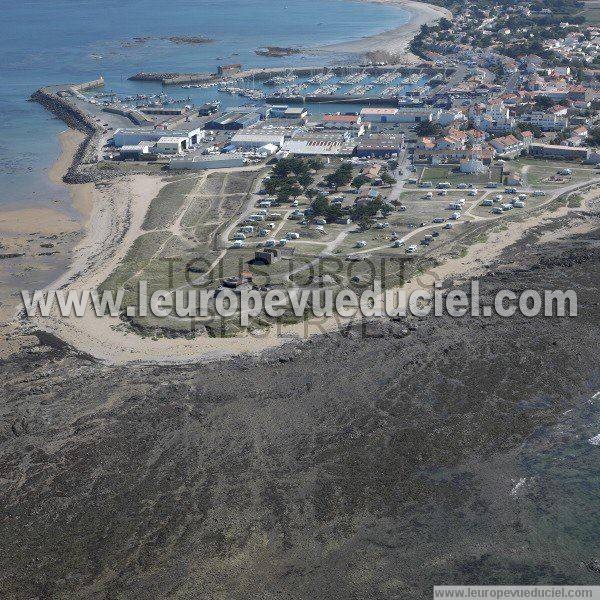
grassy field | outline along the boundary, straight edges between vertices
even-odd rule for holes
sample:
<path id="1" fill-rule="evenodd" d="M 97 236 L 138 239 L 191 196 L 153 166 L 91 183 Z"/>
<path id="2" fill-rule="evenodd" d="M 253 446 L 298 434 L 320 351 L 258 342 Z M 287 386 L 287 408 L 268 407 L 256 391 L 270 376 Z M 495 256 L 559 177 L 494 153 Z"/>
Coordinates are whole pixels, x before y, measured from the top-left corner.
<path id="1" fill-rule="evenodd" d="M 125 289 L 125 304 L 137 304 L 139 281 L 147 281 L 149 295 L 158 290 L 173 290 L 185 287 L 197 286 L 200 277 L 218 257 L 218 250 L 212 243 L 217 232 L 233 217 L 239 215 L 241 206 L 246 201 L 259 174 L 248 171 L 231 175 L 227 173 L 180 178 L 166 185 L 152 201 L 142 228 L 149 231 L 135 240 L 124 259 L 102 285 L 100 289 Z M 205 287 L 217 287 L 223 277 L 236 274 L 248 268 L 248 262 L 255 254 L 249 249 L 242 253 L 227 253 L 222 264 L 218 264 L 212 274 L 201 284 Z M 165 325 L 165 321 L 148 316 L 131 318 L 130 324 L 135 329 L 146 331 Z M 175 320 L 182 330 L 190 329 L 188 324 Z"/>
<path id="2" fill-rule="evenodd" d="M 420 179 L 421 182 L 429 181 L 435 184 L 444 181 L 450 182 L 453 186 L 462 183 L 483 185 L 490 181 L 501 182 L 501 167 L 497 166 L 492 167 L 490 173 L 476 174 L 468 174 L 462 173 L 449 166 L 440 166 L 430 167 L 428 166 L 423 169 Z"/>
<path id="3" fill-rule="evenodd" d="M 200 177 L 193 177 L 177 180 L 165 186 L 152 201 L 143 224 L 143 229 L 149 231 L 155 229 L 165 228 L 172 224 L 176 216 L 181 209 L 188 195 L 193 191 Z"/>
<path id="4" fill-rule="evenodd" d="M 573 184 L 582 183 L 594 177 L 598 176 L 600 172 L 592 167 L 573 162 L 563 161 L 550 161 L 538 160 L 530 158 L 520 158 L 515 160 L 511 164 L 511 170 L 515 170 L 521 172 L 524 176 L 524 181 L 533 187 L 550 188 L 558 187 Z M 572 175 L 566 176 L 558 175 L 559 171 L 567 168 L 572 170 Z"/>

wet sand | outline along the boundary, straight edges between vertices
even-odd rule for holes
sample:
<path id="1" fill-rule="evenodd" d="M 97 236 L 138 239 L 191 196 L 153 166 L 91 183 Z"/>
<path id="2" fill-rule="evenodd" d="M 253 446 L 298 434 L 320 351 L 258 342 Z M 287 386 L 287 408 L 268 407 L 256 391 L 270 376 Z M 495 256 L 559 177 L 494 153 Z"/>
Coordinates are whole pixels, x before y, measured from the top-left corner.
<path id="1" fill-rule="evenodd" d="M 57 161 L 53 164 L 48 173 L 49 180 L 58 185 L 63 185 L 62 178 L 70 167 L 74 156 L 79 146 L 84 140 L 86 136 L 82 132 L 72 129 L 67 129 L 59 134 L 59 141 L 61 148 L 61 153 Z M 88 222 L 91 213 L 93 200 L 92 199 L 93 184 L 68 185 L 67 188 L 71 196 L 73 206 L 80 214 L 84 224 Z"/>
<path id="2" fill-rule="evenodd" d="M 46 284 L 50 278 L 56 277 L 56 270 L 66 269 L 73 246 L 81 236 L 82 226 L 88 222 L 92 204 L 93 184 L 67 186 L 74 207 L 81 216 L 80 220 L 59 209 L 48 206 L 34 206 L 8 209 L 0 212 L 0 247 L 3 258 L 0 262 L 0 358 L 6 358 L 23 346 L 31 345 L 32 337 L 21 335 L 14 320 L 14 316 L 19 307 L 19 290 L 24 289 L 37 289 Z M 60 134 L 61 154 L 48 172 L 49 180 L 58 185 L 63 185 L 62 178 L 71 164 L 75 153 L 85 137 L 80 131 L 69 129 Z"/>

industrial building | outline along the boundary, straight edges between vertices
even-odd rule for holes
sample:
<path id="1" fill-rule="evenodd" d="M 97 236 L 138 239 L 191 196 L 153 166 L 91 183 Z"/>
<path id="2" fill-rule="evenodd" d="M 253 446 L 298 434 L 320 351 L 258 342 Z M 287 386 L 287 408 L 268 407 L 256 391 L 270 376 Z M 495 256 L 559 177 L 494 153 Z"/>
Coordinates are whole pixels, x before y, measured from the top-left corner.
<path id="1" fill-rule="evenodd" d="M 147 141 L 143 141 L 134 145 L 123 145 L 120 149 L 120 158 L 124 159 L 137 160 L 149 157 L 153 152 L 155 146 L 155 142 Z"/>
<path id="2" fill-rule="evenodd" d="M 302 107 L 290 107 L 286 105 L 272 105 L 267 112 L 267 117 L 275 119 L 287 119 L 294 120 L 292 119 L 304 120 L 307 118 L 308 112 L 306 108 Z"/>
<path id="3" fill-rule="evenodd" d="M 231 144 L 237 148 L 246 149 L 256 149 L 268 145 L 274 145 L 278 147 L 282 147 L 284 140 L 284 135 L 280 133 L 270 133 L 263 131 L 246 130 L 248 131 L 241 131 L 234 134 L 231 140 Z"/>
<path id="4" fill-rule="evenodd" d="M 205 124 L 205 129 L 210 130 L 238 130 L 260 122 L 260 114 L 256 112 L 241 113 L 243 112 L 231 111 L 233 112 L 228 112 L 216 118 L 209 121 Z"/>
<path id="5" fill-rule="evenodd" d="M 285 141 L 282 149 L 290 153 L 300 155 L 316 155 L 325 156 L 329 155 L 342 156 L 351 156 L 356 148 L 357 141 L 346 135 L 340 134 L 305 134 Z"/>
<path id="6" fill-rule="evenodd" d="M 387 108 L 370 107 L 364 108 L 359 112 L 363 121 L 374 123 L 394 123 L 399 122 L 398 109 L 394 108 Z"/>
<path id="7" fill-rule="evenodd" d="M 175 131 L 168 131 L 164 129 L 148 127 L 142 127 L 123 129 L 117 129 L 113 137 L 114 145 L 119 148 L 126 145 L 135 145 L 144 142 L 158 142 L 160 138 L 167 136 L 172 137 L 182 137 L 186 138 L 186 147 L 189 148 L 197 144 L 200 140 L 204 138 L 205 133 L 200 127 L 190 126 L 190 129 L 181 128 Z"/>
<path id="8" fill-rule="evenodd" d="M 187 137 L 179 136 L 165 136 L 160 138 L 156 143 L 156 152 L 160 154 L 182 154 L 188 147 L 187 143 L 188 141 Z"/>
<path id="9" fill-rule="evenodd" d="M 245 166 L 245 159 L 243 155 L 235 153 L 228 154 L 214 155 L 195 155 L 182 158 L 172 159 L 167 167 L 170 169 L 205 170 L 213 169 L 234 168 Z"/>
<path id="10" fill-rule="evenodd" d="M 387 134 L 389 135 L 371 135 L 363 137 L 358 141 L 355 152 L 356 156 L 362 157 L 385 158 L 389 158 L 394 154 L 398 154 L 401 150 L 404 144 L 404 137 L 402 134 L 396 135 Z"/>
<path id="11" fill-rule="evenodd" d="M 179 116 L 184 115 L 188 112 L 188 108 L 182 107 L 159 106 L 157 107 L 151 106 L 149 107 L 143 107 L 141 110 L 143 113 L 151 115 L 174 116 Z"/>
<path id="12" fill-rule="evenodd" d="M 429 122 L 433 120 L 433 112 L 431 108 L 415 107 L 409 107 L 399 108 L 395 116 L 396 122 L 403 123 L 412 123 Z"/>
<path id="13" fill-rule="evenodd" d="M 322 122 L 318 124 L 318 127 L 323 129 L 330 130 L 345 131 L 350 132 L 354 135 L 361 136 L 365 133 L 365 129 L 371 125 L 369 123 L 363 124 L 360 115 L 353 114 L 328 114 L 323 116 Z"/>

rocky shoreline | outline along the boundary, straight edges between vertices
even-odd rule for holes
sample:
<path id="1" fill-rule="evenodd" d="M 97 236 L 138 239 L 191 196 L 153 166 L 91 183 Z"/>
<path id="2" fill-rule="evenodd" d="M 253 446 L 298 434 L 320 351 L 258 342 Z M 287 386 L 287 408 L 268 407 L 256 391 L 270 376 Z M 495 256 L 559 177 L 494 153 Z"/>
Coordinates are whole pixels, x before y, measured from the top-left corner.
<path id="1" fill-rule="evenodd" d="M 329 600 L 334 597 L 425 600 L 434 584 L 486 584 L 490 581 L 581 585 L 597 583 L 597 547 L 580 543 L 571 519 L 587 520 L 591 541 L 599 534 L 593 513 L 598 491 L 578 484 L 577 473 L 593 472 L 595 448 L 586 442 L 597 406 L 589 398 L 600 388 L 597 283 L 600 279 L 600 230 L 581 235 L 568 233 L 582 216 L 543 225 L 505 251 L 480 280 L 483 299 L 502 289 L 574 288 L 579 297 L 580 316 L 571 319 L 433 318 L 374 322 L 292 344 L 263 355 L 197 365 L 107 367 L 41 333 L 37 345 L 2 363 L 0 378 L 5 391 L 0 432 L 0 497 L 5 535 L 0 538 L 0 594 L 17 600 L 34 597 L 85 598 L 101 587 L 107 598 L 217 597 L 225 591 L 229 600 L 257 600 L 274 594 L 294 600 Z M 559 546 L 543 526 L 550 520 L 561 537 Z M 548 243 L 545 238 L 565 229 L 561 238 Z M 598 219 L 596 210 L 584 218 Z"/>
<path id="2" fill-rule="evenodd" d="M 72 163 L 63 177 L 63 181 L 68 184 L 79 184 L 97 181 L 106 177 L 98 174 L 96 170 L 90 167 L 98 162 L 97 147 L 102 128 L 83 111 L 74 106 L 49 87 L 38 89 L 29 99 L 40 104 L 72 128 L 80 131 L 87 136 L 81 143 L 73 158 Z"/>

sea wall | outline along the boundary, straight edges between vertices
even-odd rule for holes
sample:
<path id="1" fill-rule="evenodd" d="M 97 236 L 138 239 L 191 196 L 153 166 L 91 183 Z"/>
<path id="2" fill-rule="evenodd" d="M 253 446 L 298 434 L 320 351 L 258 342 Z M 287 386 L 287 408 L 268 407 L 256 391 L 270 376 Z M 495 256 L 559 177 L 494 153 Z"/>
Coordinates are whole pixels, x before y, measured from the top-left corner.
<path id="1" fill-rule="evenodd" d="M 135 124 L 140 126 L 147 125 L 152 125 L 155 123 L 138 110 L 129 109 L 117 107 L 108 106 L 101 109 L 106 112 L 123 116 L 131 120 Z"/>
<path id="2" fill-rule="evenodd" d="M 68 96 L 69 89 L 77 92 L 81 89 L 91 89 L 80 87 L 92 84 L 91 87 L 98 87 L 98 80 L 84 84 L 80 84 L 75 91 L 71 85 L 60 89 L 55 86 L 44 87 L 38 90 L 31 96 L 31 100 L 39 103 L 62 120 L 70 127 L 86 133 L 86 137 L 80 145 L 67 172 L 63 177 L 64 183 L 85 183 L 93 181 L 99 178 L 92 169 L 86 169 L 85 166 L 96 164 L 98 160 L 97 151 L 97 144 L 102 130 L 101 126 L 96 123 L 83 111 L 69 101 Z"/>
<path id="3" fill-rule="evenodd" d="M 352 65 L 346 65 L 315 67 L 282 67 L 258 68 L 241 71 L 232 76 L 233 78 L 263 80 L 268 79 L 274 76 L 290 72 L 299 76 L 308 76 L 323 72 L 332 72 L 336 74 L 347 74 L 355 72 L 366 72 L 372 75 L 377 75 L 392 71 L 398 72 L 404 75 L 421 72 L 433 75 L 444 72 L 443 68 L 437 67 L 430 63 L 423 63 L 412 67 L 404 65 L 374 65 L 370 66 Z M 165 85 L 175 85 L 212 82 L 219 83 L 231 78 L 205 73 L 181 73 L 141 72 L 129 77 L 129 80 L 138 81 L 148 81 L 159 82 Z"/>

